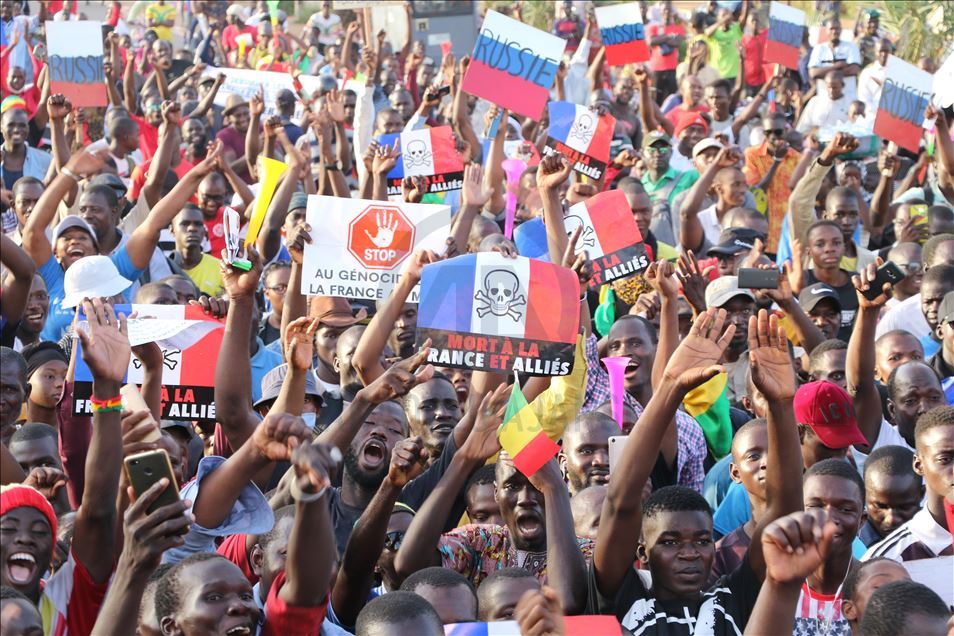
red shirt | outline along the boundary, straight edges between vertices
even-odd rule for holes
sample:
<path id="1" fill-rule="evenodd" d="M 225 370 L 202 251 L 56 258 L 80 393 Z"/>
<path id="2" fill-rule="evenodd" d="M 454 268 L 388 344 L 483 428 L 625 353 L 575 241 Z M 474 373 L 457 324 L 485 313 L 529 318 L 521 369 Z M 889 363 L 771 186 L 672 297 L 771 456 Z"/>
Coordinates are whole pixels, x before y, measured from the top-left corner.
<path id="1" fill-rule="evenodd" d="M 662 47 L 658 46 L 650 46 L 651 57 L 650 60 L 650 67 L 652 71 L 671 71 L 677 69 L 679 51 L 678 47 L 671 47 L 671 52 L 667 55 L 662 55 Z M 647 41 L 660 35 L 685 35 L 685 28 L 680 24 L 664 25 L 656 24 L 652 24 L 647 27 Z"/>
<path id="2" fill-rule="evenodd" d="M 222 251 L 226 247 L 224 223 L 224 207 L 220 207 L 217 212 L 215 217 L 211 220 L 207 219 L 204 221 L 211 247 L 210 253 L 218 258 Z"/>
<path id="3" fill-rule="evenodd" d="M 285 582 L 285 572 L 281 571 L 276 577 L 270 588 L 265 607 L 265 620 L 260 633 L 264 636 L 280 635 L 285 636 L 319 636 L 323 620 L 327 612 L 329 598 L 326 594 L 324 601 L 320 605 L 312 607 L 294 606 L 289 605 L 278 595 Z"/>
<path id="4" fill-rule="evenodd" d="M 134 168 L 130 178 L 132 182 L 129 200 L 133 201 L 137 200 L 146 181 L 149 168 L 151 164 L 151 158 Z M 195 164 L 193 164 L 184 159 L 184 151 L 180 151 L 180 161 L 178 165 L 172 168 L 175 173 L 180 179 L 184 178 L 187 172 L 193 168 Z M 195 196 L 191 200 L 195 203 Z"/>
<path id="5" fill-rule="evenodd" d="M 235 534 L 227 536 L 217 549 L 217 553 L 225 557 L 238 566 L 249 581 L 253 585 L 259 581 L 259 577 L 254 573 L 251 567 L 246 549 L 246 534 Z"/>
<path id="6" fill-rule="evenodd" d="M 708 106 L 700 103 L 696 106 L 691 108 L 687 108 L 682 103 L 666 113 L 665 117 L 675 125 L 678 125 L 679 119 L 683 113 L 689 112 L 704 113 L 708 113 L 710 110 Z"/>
<path id="7" fill-rule="evenodd" d="M 744 48 L 744 55 L 743 68 L 745 84 L 749 86 L 761 86 L 767 80 L 763 64 L 768 32 L 767 29 L 762 31 L 757 35 L 753 36 L 749 34 L 745 34 L 742 39 L 742 44 Z"/>
<path id="8" fill-rule="evenodd" d="M 243 34 L 251 35 L 253 47 L 258 41 L 258 36 L 257 31 L 254 27 L 246 26 L 240 31 L 235 25 L 229 25 L 222 31 L 222 41 L 226 52 L 239 49 L 237 38 Z M 248 46 L 246 50 L 246 54 L 251 50 L 252 46 Z"/>
<path id="9" fill-rule="evenodd" d="M 130 118 L 134 120 L 139 125 L 140 139 L 140 150 L 143 156 L 144 161 L 152 158 L 158 147 L 159 129 L 153 126 L 143 117 L 136 115 L 130 114 Z"/>

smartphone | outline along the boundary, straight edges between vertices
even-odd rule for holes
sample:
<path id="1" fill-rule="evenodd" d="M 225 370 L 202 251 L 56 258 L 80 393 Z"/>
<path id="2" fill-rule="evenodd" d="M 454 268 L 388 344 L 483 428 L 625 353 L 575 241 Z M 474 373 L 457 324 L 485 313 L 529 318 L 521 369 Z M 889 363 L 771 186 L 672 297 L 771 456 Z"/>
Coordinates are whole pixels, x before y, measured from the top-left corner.
<path id="1" fill-rule="evenodd" d="M 749 289 L 778 289 L 779 278 L 779 274 L 778 270 L 772 269 L 767 270 L 755 268 L 740 268 L 738 272 L 738 287 Z"/>
<path id="2" fill-rule="evenodd" d="M 161 437 L 160 427 L 152 416 L 149 408 L 145 402 L 136 384 L 128 384 L 121 387 L 120 394 L 124 410 L 132 412 L 146 411 L 149 415 L 148 419 L 142 421 L 151 423 L 155 425 L 155 430 L 141 441 L 149 443 L 157 442 Z"/>
<path id="3" fill-rule="evenodd" d="M 906 274 L 894 262 L 888 261 L 878 268 L 875 279 L 871 282 L 868 290 L 862 293 L 869 300 L 873 300 L 881 295 L 884 284 L 889 283 L 893 286 L 905 278 Z"/>
<path id="4" fill-rule="evenodd" d="M 928 223 L 928 204 L 915 204 L 909 206 L 909 215 L 914 221 L 914 225 L 924 225 Z"/>
<path id="5" fill-rule="evenodd" d="M 621 435 L 619 436 L 612 436 L 608 438 L 609 450 L 609 472 L 612 474 L 614 466 L 618 464 L 627 440 L 629 439 L 628 436 Z"/>
<path id="6" fill-rule="evenodd" d="M 154 484 L 165 476 L 169 481 L 169 485 L 147 509 L 147 513 L 152 513 L 157 509 L 179 501 L 178 487 L 168 455 L 163 448 L 136 454 L 125 458 L 124 465 L 127 477 L 137 497 L 139 497 Z"/>
<path id="7" fill-rule="evenodd" d="M 450 85 L 446 85 L 438 88 L 436 93 L 437 97 L 441 97 L 447 96 L 450 92 Z"/>

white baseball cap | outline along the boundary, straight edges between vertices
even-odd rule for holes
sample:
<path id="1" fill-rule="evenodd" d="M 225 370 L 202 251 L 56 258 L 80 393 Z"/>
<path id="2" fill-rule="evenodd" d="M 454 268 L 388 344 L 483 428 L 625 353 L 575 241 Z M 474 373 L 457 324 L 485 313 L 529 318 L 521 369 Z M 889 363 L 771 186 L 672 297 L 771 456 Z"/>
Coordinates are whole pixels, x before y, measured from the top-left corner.
<path id="1" fill-rule="evenodd" d="M 739 288 L 737 276 L 723 276 L 709 283 L 705 290 L 705 299 L 707 307 L 711 307 L 720 308 L 733 298 L 737 296 L 743 296 L 755 301 L 754 295 L 747 288 Z"/>
<path id="2" fill-rule="evenodd" d="M 66 271 L 64 281 L 64 289 L 65 293 L 61 306 L 65 308 L 71 308 L 80 304 L 84 298 L 104 297 L 108 298 L 121 293 L 131 286 L 132 282 L 121 276 L 115 265 L 109 257 L 104 255 L 93 255 L 76 260 Z"/>
<path id="3" fill-rule="evenodd" d="M 707 137 L 701 140 L 695 144 L 692 150 L 692 156 L 693 158 L 705 151 L 711 148 L 715 148 L 719 150 L 723 150 L 724 145 L 716 139 Z"/>

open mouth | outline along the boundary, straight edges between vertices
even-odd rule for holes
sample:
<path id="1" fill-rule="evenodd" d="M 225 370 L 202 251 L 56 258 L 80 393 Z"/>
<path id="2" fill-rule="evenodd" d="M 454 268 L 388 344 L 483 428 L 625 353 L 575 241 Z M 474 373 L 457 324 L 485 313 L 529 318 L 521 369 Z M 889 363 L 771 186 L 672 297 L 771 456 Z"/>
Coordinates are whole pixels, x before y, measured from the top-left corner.
<path id="1" fill-rule="evenodd" d="M 626 366 L 624 371 L 624 375 L 626 378 L 630 378 L 635 375 L 638 371 L 640 364 L 634 360 L 631 360 Z"/>
<path id="2" fill-rule="evenodd" d="M 363 446 L 361 455 L 363 463 L 367 466 L 373 468 L 378 466 L 384 462 L 386 458 L 387 452 L 386 446 L 380 441 L 376 439 L 370 439 Z"/>
<path id="3" fill-rule="evenodd" d="M 32 311 L 28 310 L 23 317 L 25 321 L 32 322 L 39 322 L 43 320 L 44 316 L 44 310 L 38 310 Z"/>
<path id="4" fill-rule="evenodd" d="M 251 626 L 247 625 L 239 625 L 229 629 L 225 632 L 227 636 L 246 636 L 252 634 Z"/>
<path id="5" fill-rule="evenodd" d="M 72 248 L 67 250 L 67 256 L 74 258 L 81 258 L 85 256 L 85 251 L 81 248 Z"/>
<path id="6" fill-rule="evenodd" d="M 536 536 L 543 532 L 543 524 L 539 515 L 532 513 L 526 513 L 517 516 L 515 521 L 517 529 L 525 536 Z"/>
<path id="7" fill-rule="evenodd" d="M 31 554 L 23 552 L 17 552 L 8 557 L 6 565 L 7 569 L 8 579 L 15 584 L 20 585 L 28 584 L 32 580 L 37 567 L 35 559 Z"/>

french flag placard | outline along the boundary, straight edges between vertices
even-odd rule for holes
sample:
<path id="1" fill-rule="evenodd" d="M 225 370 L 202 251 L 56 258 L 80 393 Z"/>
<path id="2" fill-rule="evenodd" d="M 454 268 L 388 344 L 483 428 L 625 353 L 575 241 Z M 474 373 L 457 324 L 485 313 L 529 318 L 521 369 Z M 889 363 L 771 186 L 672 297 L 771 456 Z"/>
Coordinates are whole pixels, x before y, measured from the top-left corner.
<path id="1" fill-rule="evenodd" d="M 483 252 L 458 257 L 426 266 L 422 272 L 417 330 L 418 344 L 422 345 L 430 337 L 432 343 L 428 361 L 442 367 L 467 368 L 506 373 L 513 370 L 530 375 L 568 375 L 572 369 L 579 322 L 579 282 L 572 270 L 549 263 L 524 257 L 508 258 L 496 252 Z"/>
<path id="2" fill-rule="evenodd" d="M 923 136 L 924 112 L 933 91 L 933 75 L 922 70 L 896 56 L 891 55 L 886 66 L 886 74 L 874 123 L 874 133 L 916 154 Z"/>
<path id="3" fill-rule="evenodd" d="M 573 164 L 573 170 L 595 180 L 601 179 L 606 170 L 616 119 L 610 114 L 601 115 L 583 106 L 568 102 L 550 102 L 548 106 L 549 122 L 548 136 L 544 150 L 544 154 L 551 154 L 555 151 L 564 154 Z"/>
<path id="4" fill-rule="evenodd" d="M 601 615 L 584 615 L 580 616 L 567 616 L 563 617 L 564 636 L 621 636 L 620 622 L 613 616 Z M 517 621 L 499 621 L 486 623 L 477 622 L 448 624 L 444 626 L 444 636 L 522 636 Z"/>
<path id="5" fill-rule="evenodd" d="M 593 265 L 594 274 L 589 284 L 594 287 L 644 270 L 649 264 L 649 256 L 624 192 L 620 190 L 609 190 L 569 207 L 564 217 L 564 228 L 569 236 L 579 227 L 583 228 L 577 243 L 577 253 L 586 251 Z"/>
<path id="6" fill-rule="evenodd" d="M 113 306 L 117 315 L 126 315 L 131 345 L 157 341 L 163 355 L 162 381 L 162 419 L 211 422 L 215 421 L 214 386 L 216 362 L 224 333 L 224 321 L 213 318 L 197 306 L 124 304 Z M 92 374 L 81 355 L 77 355 L 72 414 L 77 415 L 91 415 Z M 142 384 L 144 371 L 138 358 L 132 355 L 124 382 Z M 137 319 L 127 319 L 132 312 L 139 314 Z M 82 345 L 77 337 L 76 345 L 81 351 Z M 81 314 L 80 321 L 86 320 Z"/>
<path id="7" fill-rule="evenodd" d="M 601 37 L 606 49 L 606 63 L 611 66 L 620 66 L 630 63 L 642 62 L 650 60 L 650 54 L 641 13 L 637 2 L 596 7 L 595 12 L 600 31 Z"/>
<path id="8" fill-rule="evenodd" d="M 108 104 L 103 66 L 103 43 L 102 22 L 82 21 L 51 21 L 45 22 L 51 85 L 52 92 L 65 94 L 74 107 L 95 107 L 104 106 Z"/>
<path id="9" fill-rule="evenodd" d="M 797 70 L 798 66 L 801 45 L 806 22 L 805 12 L 796 8 L 777 2 L 772 2 L 770 7 L 768 32 L 764 63 L 780 63 L 784 67 Z"/>
<path id="10" fill-rule="evenodd" d="M 557 69 L 566 46 L 566 41 L 494 11 L 488 9 L 480 30 L 472 57 L 461 86 L 462 90 L 532 119 L 538 120 L 549 97 L 549 92 L 555 81 Z"/>
<path id="11" fill-rule="evenodd" d="M 424 176 L 428 193 L 439 193 L 461 189 L 463 184 L 463 159 L 457 151 L 452 129 L 449 125 L 408 131 L 397 134 L 380 135 L 377 139 L 379 144 L 391 146 L 399 139 L 401 154 L 394 167 L 387 175 L 388 195 L 400 195 L 402 178 L 409 176 Z"/>

